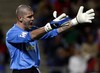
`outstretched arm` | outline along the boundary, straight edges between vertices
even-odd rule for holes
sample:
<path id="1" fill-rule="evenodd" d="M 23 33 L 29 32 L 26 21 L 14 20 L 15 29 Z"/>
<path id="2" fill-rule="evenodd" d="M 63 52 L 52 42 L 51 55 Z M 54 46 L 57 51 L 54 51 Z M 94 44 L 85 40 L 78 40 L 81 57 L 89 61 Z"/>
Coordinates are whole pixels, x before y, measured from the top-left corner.
<path id="1" fill-rule="evenodd" d="M 45 26 L 32 31 L 31 33 L 30 31 L 30 35 L 32 39 L 38 39 L 48 32 L 56 28 L 60 27 L 64 24 L 68 24 L 66 23 L 69 22 L 70 18 L 69 20 L 69 16 L 68 18 L 65 13 L 62 13 L 61 15 L 57 17 L 52 21 L 46 24 Z M 52 36 L 52 35 L 51 34 L 51 36 Z"/>
<path id="2" fill-rule="evenodd" d="M 92 21 L 94 18 L 95 14 L 93 9 L 91 9 L 85 12 L 83 12 L 84 7 L 82 6 L 81 6 L 78 11 L 77 16 L 73 19 L 69 19 L 68 15 L 67 17 L 65 13 L 64 15 L 64 13 L 59 16 L 53 20 L 53 21 L 46 24 L 45 26 L 38 29 L 34 30 L 30 33 L 32 39 L 37 39 L 44 35 L 45 33 L 51 31 L 53 29 L 58 28 L 57 31 L 58 29 L 58 33 L 60 33 L 66 30 L 71 27 L 80 23 L 92 23 Z"/>

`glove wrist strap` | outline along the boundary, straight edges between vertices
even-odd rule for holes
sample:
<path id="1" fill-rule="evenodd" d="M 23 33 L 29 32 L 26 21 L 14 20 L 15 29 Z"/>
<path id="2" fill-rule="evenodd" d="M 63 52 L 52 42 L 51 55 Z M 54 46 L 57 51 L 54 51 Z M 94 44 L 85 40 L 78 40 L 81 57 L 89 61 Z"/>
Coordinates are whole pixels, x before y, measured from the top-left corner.
<path id="1" fill-rule="evenodd" d="M 48 32 L 51 30 L 52 30 L 52 28 L 50 24 L 51 23 L 47 23 L 44 27 L 45 31 Z"/>
<path id="2" fill-rule="evenodd" d="M 78 23 L 77 18 L 75 18 L 71 20 L 72 25 L 77 25 Z"/>
<path id="3" fill-rule="evenodd" d="M 76 20 L 79 25 L 79 22 L 76 16 Z"/>

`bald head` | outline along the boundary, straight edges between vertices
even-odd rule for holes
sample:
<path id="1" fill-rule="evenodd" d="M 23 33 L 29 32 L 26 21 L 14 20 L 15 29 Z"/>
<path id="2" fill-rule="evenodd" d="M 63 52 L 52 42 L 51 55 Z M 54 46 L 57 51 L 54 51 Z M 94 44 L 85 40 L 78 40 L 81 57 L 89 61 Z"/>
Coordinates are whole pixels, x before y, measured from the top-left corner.
<path id="1" fill-rule="evenodd" d="M 16 8 L 16 13 L 17 17 L 21 17 L 26 14 L 27 11 L 32 11 L 32 8 L 30 6 L 26 5 L 19 5 L 17 9 Z"/>

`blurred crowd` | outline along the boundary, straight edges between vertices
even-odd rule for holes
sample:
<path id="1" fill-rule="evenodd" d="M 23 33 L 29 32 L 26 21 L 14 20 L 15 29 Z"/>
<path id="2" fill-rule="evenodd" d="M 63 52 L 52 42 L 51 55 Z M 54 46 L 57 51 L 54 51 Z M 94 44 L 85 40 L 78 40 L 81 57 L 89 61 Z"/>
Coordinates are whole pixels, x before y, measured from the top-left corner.
<path id="1" fill-rule="evenodd" d="M 79 8 L 82 4 L 85 8 L 84 12 L 85 11 L 91 8 L 93 8 L 95 11 L 95 19 L 94 19 L 92 24 L 80 24 L 71 28 L 70 28 L 65 32 L 54 38 L 45 40 L 42 40 L 42 45 L 43 49 L 42 49 L 46 59 L 46 64 L 50 70 L 49 71 L 48 73 L 92 73 L 92 72 L 96 73 L 100 73 L 100 0 L 30 0 L 30 4 L 33 9 L 33 10 L 35 13 L 35 17 L 34 24 L 39 27 L 43 26 L 48 22 L 49 22 L 54 19 L 53 15 L 52 14 L 55 9 L 58 13 L 58 15 L 59 15 L 64 12 L 65 13 L 71 18 L 74 18 L 77 14 Z M 0 73 L 7 73 L 2 71 L 5 71 L 5 65 L 8 64 L 9 64 L 9 57 L 7 49 L 5 45 L 3 34 L 2 30 L 0 30 Z"/>

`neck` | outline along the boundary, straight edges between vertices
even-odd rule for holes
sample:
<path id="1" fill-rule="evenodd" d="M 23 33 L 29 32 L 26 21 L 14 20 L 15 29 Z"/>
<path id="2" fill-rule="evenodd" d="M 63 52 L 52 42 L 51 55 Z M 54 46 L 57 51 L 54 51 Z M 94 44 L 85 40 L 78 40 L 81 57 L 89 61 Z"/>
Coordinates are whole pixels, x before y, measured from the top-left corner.
<path id="1" fill-rule="evenodd" d="M 18 21 L 17 21 L 16 25 L 24 30 L 25 30 L 25 25 L 22 23 Z"/>

